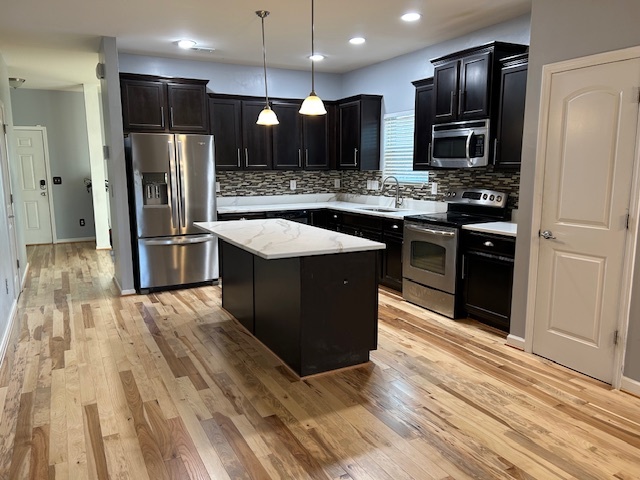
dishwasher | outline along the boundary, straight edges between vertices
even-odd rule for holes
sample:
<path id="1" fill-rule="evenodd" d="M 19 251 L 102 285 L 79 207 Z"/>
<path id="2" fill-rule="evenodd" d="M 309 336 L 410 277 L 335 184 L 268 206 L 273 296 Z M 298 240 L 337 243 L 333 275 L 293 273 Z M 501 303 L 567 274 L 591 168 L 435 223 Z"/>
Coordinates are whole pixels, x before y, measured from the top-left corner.
<path id="1" fill-rule="evenodd" d="M 469 315 L 504 331 L 509 331 L 510 323 L 515 247 L 515 237 L 511 237 L 469 230 L 463 230 L 462 239 L 462 274 L 464 307 Z"/>

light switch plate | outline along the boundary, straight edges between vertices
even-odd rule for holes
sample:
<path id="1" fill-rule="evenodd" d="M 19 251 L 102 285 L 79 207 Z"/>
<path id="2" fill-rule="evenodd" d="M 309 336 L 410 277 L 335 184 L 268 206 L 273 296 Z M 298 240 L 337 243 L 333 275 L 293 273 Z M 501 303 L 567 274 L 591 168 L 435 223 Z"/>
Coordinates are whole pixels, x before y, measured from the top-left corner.
<path id="1" fill-rule="evenodd" d="M 290 180 L 289 185 L 290 190 L 296 190 L 296 180 Z"/>
<path id="2" fill-rule="evenodd" d="M 341 183 L 340 179 L 334 179 L 334 188 L 339 188 L 341 187 Z"/>
<path id="3" fill-rule="evenodd" d="M 431 185 L 431 194 L 436 194 L 438 193 L 437 186 L 438 186 L 436 182 L 432 182 Z"/>
<path id="4" fill-rule="evenodd" d="M 221 191 L 220 186 L 220 182 L 215 182 L 215 189 L 216 193 L 219 193 Z"/>

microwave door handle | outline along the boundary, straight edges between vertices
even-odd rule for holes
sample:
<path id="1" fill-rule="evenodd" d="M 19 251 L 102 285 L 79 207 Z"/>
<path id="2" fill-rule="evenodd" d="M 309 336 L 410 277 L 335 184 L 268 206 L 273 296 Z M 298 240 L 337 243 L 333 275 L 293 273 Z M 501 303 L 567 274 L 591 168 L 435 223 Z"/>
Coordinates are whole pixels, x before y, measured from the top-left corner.
<path id="1" fill-rule="evenodd" d="M 473 131 L 470 131 L 468 135 L 466 141 L 466 148 L 465 146 L 466 153 L 466 157 L 470 167 L 471 165 L 472 167 L 472 160 L 470 154 L 470 150 L 471 140 L 473 136 Z"/>

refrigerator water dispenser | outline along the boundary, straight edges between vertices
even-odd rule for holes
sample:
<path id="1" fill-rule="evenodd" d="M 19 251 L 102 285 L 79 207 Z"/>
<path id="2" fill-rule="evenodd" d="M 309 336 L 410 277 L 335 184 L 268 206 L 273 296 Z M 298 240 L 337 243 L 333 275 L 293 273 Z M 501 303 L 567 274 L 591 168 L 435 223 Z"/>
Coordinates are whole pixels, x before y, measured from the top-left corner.
<path id="1" fill-rule="evenodd" d="M 142 176 L 143 198 L 144 206 L 157 206 L 168 205 L 168 197 L 167 174 L 166 172 L 158 173 L 154 173 L 142 172 Z"/>

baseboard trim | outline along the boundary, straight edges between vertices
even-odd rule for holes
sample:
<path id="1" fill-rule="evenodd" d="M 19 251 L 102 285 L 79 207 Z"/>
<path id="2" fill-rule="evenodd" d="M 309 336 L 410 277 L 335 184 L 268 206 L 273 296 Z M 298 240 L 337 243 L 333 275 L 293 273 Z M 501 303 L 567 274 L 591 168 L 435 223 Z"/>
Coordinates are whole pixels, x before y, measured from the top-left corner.
<path id="1" fill-rule="evenodd" d="M 507 336 L 506 343 L 507 345 L 517 349 L 522 350 L 524 351 L 525 347 L 525 342 L 524 338 L 510 334 Z"/>
<path id="2" fill-rule="evenodd" d="M 135 295 L 137 293 L 135 289 L 131 289 L 123 290 L 115 276 L 113 276 L 113 281 L 115 284 L 117 288 L 120 293 L 120 297 L 121 296 Z"/>
<path id="3" fill-rule="evenodd" d="M 61 239 L 57 239 L 55 243 L 57 244 L 64 243 L 76 243 L 81 242 L 94 241 L 96 240 L 95 236 L 93 237 L 81 237 L 75 238 Z"/>
<path id="4" fill-rule="evenodd" d="M 634 380 L 630 378 L 622 376 L 620 389 L 628 393 L 638 396 L 640 396 L 640 381 Z"/>
<path id="5" fill-rule="evenodd" d="M 7 350 L 11 336 L 14 329 L 17 317 L 18 305 L 18 299 L 15 299 L 12 305 L 11 312 L 9 316 L 9 322 L 5 331 L 3 335 L 2 342 L 0 345 L 0 366 L 3 363 Z"/>

